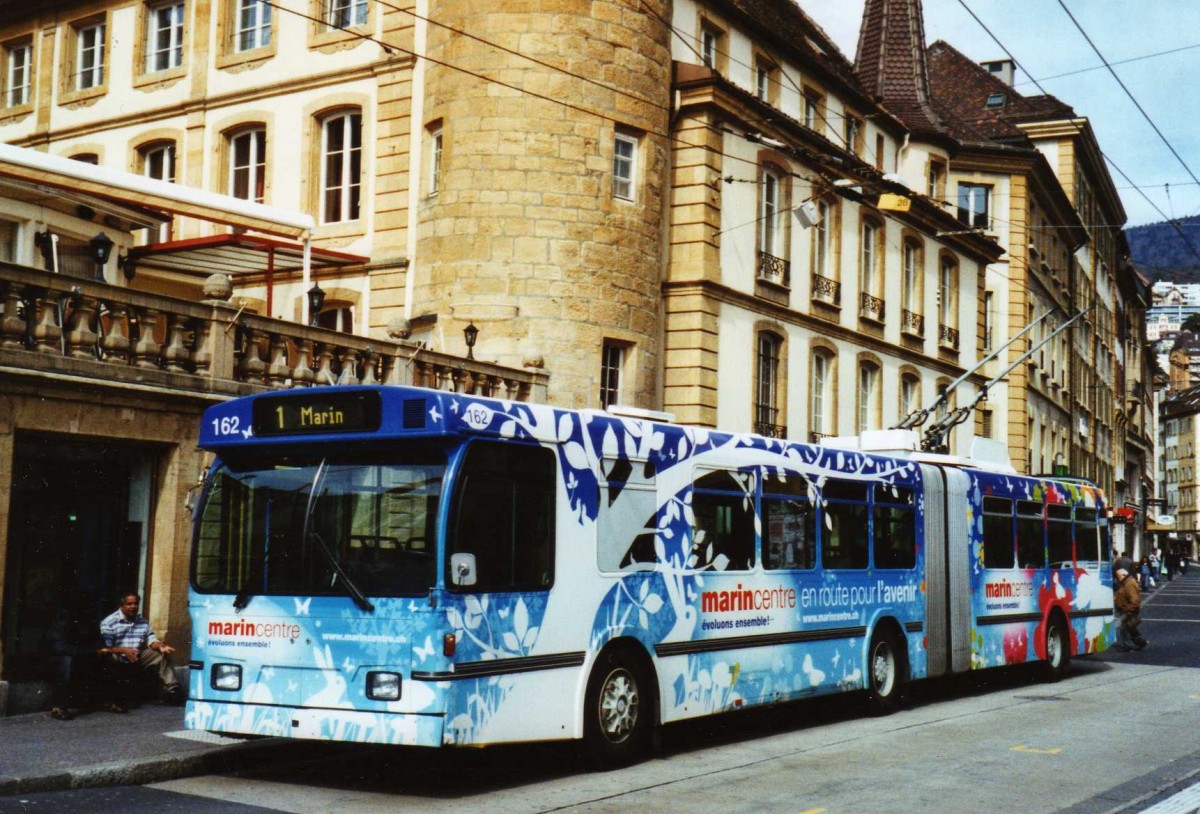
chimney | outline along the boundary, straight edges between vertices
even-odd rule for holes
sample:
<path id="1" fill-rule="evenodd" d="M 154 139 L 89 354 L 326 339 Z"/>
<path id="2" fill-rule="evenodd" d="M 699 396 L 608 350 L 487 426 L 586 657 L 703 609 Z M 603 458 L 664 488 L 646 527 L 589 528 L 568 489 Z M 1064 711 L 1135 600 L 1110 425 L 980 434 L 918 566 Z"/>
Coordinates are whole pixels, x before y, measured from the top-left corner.
<path id="1" fill-rule="evenodd" d="M 1007 86 L 1012 87 L 1014 83 L 1015 66 L 1013 59 L 1004 59 L 982 62 L 981 65 L 993 76 L 997 78 Z"/>

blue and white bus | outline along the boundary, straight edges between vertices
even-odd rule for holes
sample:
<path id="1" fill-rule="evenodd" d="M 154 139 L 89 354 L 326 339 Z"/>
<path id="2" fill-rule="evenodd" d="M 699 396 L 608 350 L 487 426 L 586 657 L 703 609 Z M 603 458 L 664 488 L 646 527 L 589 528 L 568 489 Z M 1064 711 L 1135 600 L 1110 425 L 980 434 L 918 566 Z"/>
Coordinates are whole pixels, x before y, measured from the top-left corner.
<path id="1" fill-rule="evenodd" d="M 1114 638 L 1107 510 L 1100 490 L 1082 481 L 1026 477 L 947 456 L 816 446 L 598 411 L 580 411 L 409 387 L 367 386 L 300 389 L 249 396 L 209 408 L 203 419 L 201 447 L 216 454 L 196 514 L 189 602 L 194 635 L 187 726 L 217 732 L 375 743 L 443 746 L 583 738 L 603 761 L 633 760 L 657 724 L 842 691 L 864 690 L 879 709 L 893 708 L 911 680 L 1040 660 L 1054 677 L 1064 674 L 1072 656 L 1105 650 Z"/>

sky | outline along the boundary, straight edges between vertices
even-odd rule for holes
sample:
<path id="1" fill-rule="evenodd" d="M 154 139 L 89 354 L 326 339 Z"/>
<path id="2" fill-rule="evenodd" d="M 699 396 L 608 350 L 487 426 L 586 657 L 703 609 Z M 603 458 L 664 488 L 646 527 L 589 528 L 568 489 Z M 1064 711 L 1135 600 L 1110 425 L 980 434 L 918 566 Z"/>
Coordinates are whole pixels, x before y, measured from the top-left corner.
<path id="1" fill-rule="evenodd" d="M 1027 96 L 1042 93 L 1030 79 L 1090 120 L 1131 226 L 1200 214 L 1200 0 L 923 0 L 926 43 L 944 40 L 976 62 L 1013 57 L 1018 65 L 1015 90 Z M 864 0 L 796 0 L 802 9 L 818 23 L 852 61 L 855 54 Z M 1103 66 L 1106 59 L 1121 82 Z"/>

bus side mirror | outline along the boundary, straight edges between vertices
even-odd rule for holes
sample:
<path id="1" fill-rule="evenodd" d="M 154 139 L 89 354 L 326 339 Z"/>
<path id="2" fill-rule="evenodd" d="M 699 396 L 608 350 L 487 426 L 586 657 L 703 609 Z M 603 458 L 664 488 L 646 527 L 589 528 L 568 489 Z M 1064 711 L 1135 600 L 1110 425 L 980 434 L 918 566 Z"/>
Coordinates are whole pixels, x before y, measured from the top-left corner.
<path id="1" fill-rule="evenodd" d="M 476 582 L 476 564 L 475 555 L 470 553 L 456 553 L 451 555 L 450 568 L 451 583 L 456 586 L 473 586 Z"/>

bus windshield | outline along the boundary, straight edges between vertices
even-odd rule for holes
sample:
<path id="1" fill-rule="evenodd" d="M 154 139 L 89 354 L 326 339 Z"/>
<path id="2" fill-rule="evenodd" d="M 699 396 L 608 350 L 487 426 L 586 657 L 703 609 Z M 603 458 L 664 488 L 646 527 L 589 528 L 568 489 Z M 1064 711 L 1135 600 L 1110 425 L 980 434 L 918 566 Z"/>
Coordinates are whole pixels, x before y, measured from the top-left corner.
<path id="1" fill-rule="evenodd" d="M 254 456 L 221 462 L 213 474 L 197 521 L 193 578 L 197 592 L 234 594 L 240 607 L 255 595 L 349 595 L 366 610 L 372 609 L 365 597 L 414 596 L 429 592 L 436 580 L 436 520 L 447 454 L 442 450 L 423 446 L 396 454 L 340 459 L 336 456 L 269 458 Z"/>

